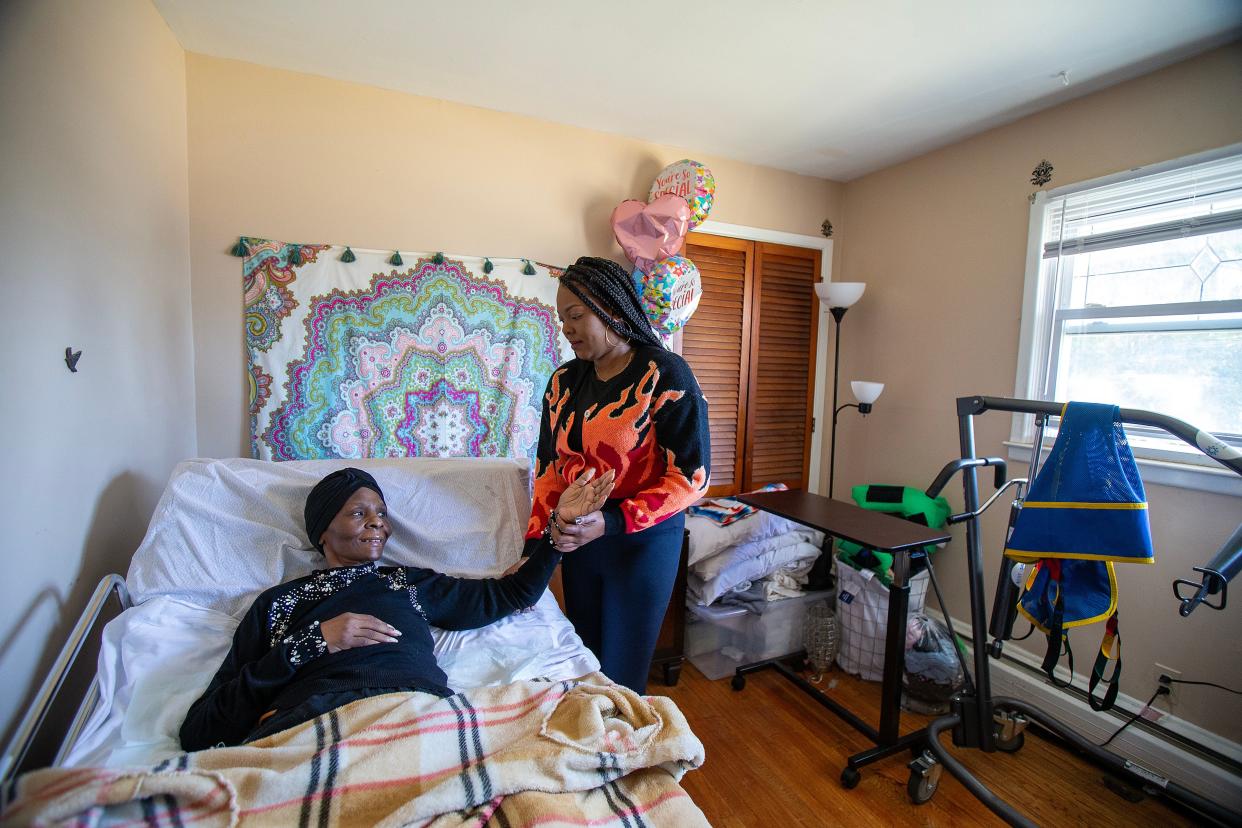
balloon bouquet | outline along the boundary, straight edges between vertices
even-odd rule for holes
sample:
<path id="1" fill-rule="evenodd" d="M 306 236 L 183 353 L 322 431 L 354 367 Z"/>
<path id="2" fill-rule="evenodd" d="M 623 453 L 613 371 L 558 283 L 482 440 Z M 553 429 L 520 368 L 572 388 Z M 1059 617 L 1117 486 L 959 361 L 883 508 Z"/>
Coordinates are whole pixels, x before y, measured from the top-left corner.
<path id="1" fill-rule="evenodd" d="M 636 200 L 625 200 L 613 211 L 611 221 L 615 236 L 626 255 L 634 264 L 633 278 L 648 317 L 657 332 L 666 338 L 679 331 L 697 309 L 702 293 L 702 283 L 697 267 L 687 258 L 679 254 L 684 245 L 687 233 L 706 220 L 714 199 L 715 181 L 711 171 L 694 160 L 684 159 L 668 166 L 657 176 L 650 189 L 646 203 Z"/>

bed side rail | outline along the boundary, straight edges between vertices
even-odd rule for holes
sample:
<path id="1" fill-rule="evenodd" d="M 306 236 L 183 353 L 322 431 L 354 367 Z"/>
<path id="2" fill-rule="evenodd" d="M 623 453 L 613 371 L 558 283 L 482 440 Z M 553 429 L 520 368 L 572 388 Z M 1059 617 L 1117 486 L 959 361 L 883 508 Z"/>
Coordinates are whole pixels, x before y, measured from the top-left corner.
<path id="1" fill-rule="evenodd" d="M 7 782 L 11 777 L 31 769 L 59 764 L 68 748 L 75 742 L 96 704 L 98 689 L 94 663 L 73 670 L 84 650 L 92 659 L 97 655 L 104 624 L 132 604 L 124 579 L 117 574 L 109 574 L 100 581 L 0 759 L 0 780 Z M 89 686 L 79 701 L 71 719 L 67 715 L 75 699 L 60 697 L 62 690 L 70 693 L 79 682 L 69 681 L 71 674 L 80 675 L 88 669 L 90 677 Z M 115 596 L 115 604 L 108 600 Z"/>

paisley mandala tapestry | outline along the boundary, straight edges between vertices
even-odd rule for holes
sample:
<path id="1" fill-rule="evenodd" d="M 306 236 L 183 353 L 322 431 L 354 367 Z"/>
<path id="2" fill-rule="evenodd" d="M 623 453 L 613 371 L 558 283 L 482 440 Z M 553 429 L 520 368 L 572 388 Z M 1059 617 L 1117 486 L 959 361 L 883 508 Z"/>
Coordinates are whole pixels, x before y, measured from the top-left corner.
<path id="1" fill-rule="evenodd" d="M 554 303 L 560 269 L 525 260 L 410 254 L 398 265 L 389 264 L 390 251 L 351 250 L 353 261 L 342 261 L 343 247 L 289 244 L 250 238 L 243 266 L 247 363 L 252 456 L 275 460 L 424 456 L 530 457 L 536 449 L 543 390 L 552 371 L 573 354 L 559 332 Z"/>

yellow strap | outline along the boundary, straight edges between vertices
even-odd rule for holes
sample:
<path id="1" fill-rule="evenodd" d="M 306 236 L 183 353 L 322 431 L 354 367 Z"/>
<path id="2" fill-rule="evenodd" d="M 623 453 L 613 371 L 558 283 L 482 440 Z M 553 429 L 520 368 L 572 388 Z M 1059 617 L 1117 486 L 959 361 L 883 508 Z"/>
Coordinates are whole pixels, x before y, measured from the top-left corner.
<path id="1" fill-rule="evenodd" d="M 1023 508 L 1050 509 L 1054 508 L 1067 509 L 1112 510 L 1146 510 L 1148 507 L 1146 502 L 1134 503 L 1103 503 L 1081 502 L 1035 502 L 1027 501 L 1023 503 Z"/>
<path id="2" fill-rule="evenodd" d="M 1078 560 L 1097 560 L 1122 563 L 1139 564 L 1155 564 L 1155 556 L 1149 557 L 1144 557 L 1113 554 L 1104 555 L 1076 552 L 1032 551 L 1005 548 L 1004 555 L 1020 562 L 1029 563 L 1046 558 L 1052 558 Z"/>

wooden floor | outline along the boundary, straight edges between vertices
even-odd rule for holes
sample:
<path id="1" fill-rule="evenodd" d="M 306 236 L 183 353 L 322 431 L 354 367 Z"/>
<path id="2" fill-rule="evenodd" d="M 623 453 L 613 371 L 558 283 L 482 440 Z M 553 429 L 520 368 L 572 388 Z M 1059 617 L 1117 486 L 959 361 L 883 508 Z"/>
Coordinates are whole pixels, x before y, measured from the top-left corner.
<path id="1" fill-rule="evenodd" d="M 732 691 L 728 678 L 710 682 L 687 661 L 677 687 L 666 687 L 653 676 L 647 692 L 672 697 L 706 747 L 706 764 L 685 776 L 682 783 L 714 826 L 811 826 L 848 825 L 921 826 L 1004 825 L 947 772 L 942 774 L 939 789 L 928 803 L 914 806 L 906 796 L 908 751 L 863 768 L 861 782 L 853 791 L 842 788 L 838 778 L 848 756 L 872 746 L 865 738 L 772 669 L 751 674 L 742 692 Z M 995 792 L 1040 825 L 1138 826 L 1143 825 L 1178 826 L 1195 824 L 1164 801 L 1148 798 L 1134 805 L 1102 785 L 1103 771 L 1028 731 L 1024 747 L 1015 755 L 956 749 L 953 754 Z M 835 671 L 824 678 L 838 681 L 830 695 L 868 722 L 878 723 L 879 683 L 864 682 Z M 921 727 L 930 718 L 902 714 L 902 733 Z"/>

